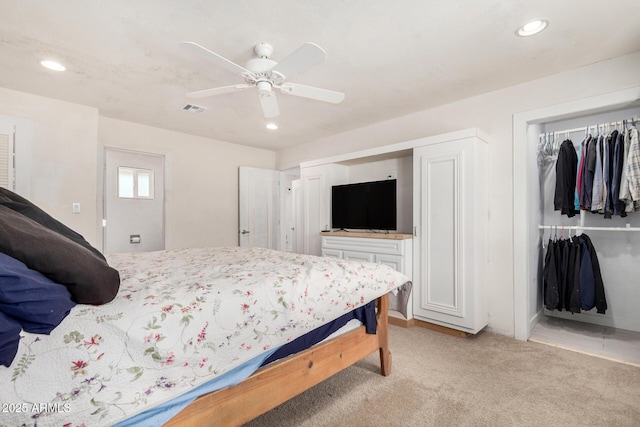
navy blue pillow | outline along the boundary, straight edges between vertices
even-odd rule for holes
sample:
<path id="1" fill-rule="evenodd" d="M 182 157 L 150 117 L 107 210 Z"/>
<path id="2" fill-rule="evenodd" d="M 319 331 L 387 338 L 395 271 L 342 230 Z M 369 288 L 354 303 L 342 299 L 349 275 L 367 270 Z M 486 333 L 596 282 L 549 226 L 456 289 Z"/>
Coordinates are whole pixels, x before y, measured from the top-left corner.
<path id="1" fill-rule="evenodd" d="M 65 286 L 54 282 L 39 272 L 28 268 L 25 264 L 3 253 L 0 253 L 0 312 L 15 319 L 26 332 L 48 334 L 64 319 L 75 304 L 72 300 L 69 292 Z"/>
<path id="2" fill-rule="evenodd" d="M 20 324 L 15 320 L 5 315 L 0 312 L 0 364 L 9 367 L 11 364 L 17 353 L 20 336 L 21 328 Z"/>

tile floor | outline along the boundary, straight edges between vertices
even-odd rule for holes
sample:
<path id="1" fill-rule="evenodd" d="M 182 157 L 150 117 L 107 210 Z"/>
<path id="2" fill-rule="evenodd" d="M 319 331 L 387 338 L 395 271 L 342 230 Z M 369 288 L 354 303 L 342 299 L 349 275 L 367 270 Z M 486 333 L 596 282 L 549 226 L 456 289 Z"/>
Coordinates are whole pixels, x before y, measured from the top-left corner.
<path id="1" fill-rule="evenodd" d="M 530 341 L 542 343 L 597 356 L 633 365 L 640 367 L 640 332 L 636 332 L 569 320 L 562 319 L 544 315 L 531 332 Z"/>

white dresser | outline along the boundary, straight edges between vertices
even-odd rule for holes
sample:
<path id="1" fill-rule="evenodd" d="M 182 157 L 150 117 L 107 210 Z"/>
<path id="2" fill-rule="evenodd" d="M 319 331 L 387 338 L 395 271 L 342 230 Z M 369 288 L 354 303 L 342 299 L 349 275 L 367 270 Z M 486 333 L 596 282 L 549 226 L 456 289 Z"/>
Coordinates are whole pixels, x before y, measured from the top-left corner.
<path id="1" fill-rule="evenodd" d="M 339 232 L 321 232 L 321 256 L 353 260 L 358 260 L 385 264 L 404 274 L 411 279 L 413 272 L 413 264 L 412 235 L 408 234 L 391 234 L 337 231 Z M 407 314 L 407 319 L 413 318 L 413 309 L 410 298 Z M 392 311 L 390 315 L 396 317 L 405 318 L 402 314 Z"/>

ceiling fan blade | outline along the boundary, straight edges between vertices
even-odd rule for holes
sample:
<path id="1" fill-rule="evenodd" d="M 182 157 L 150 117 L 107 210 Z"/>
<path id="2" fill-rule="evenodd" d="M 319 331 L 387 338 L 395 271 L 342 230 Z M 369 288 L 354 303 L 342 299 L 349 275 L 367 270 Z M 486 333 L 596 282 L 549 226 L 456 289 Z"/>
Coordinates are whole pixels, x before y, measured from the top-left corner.
<path id="1" fill-rule="evenodd" d="M 243 73 L 250 75 L 253 75 L 254 73 L 214 52 L 196 43 L 187 41 L 181 43 L 191 50 L 205 59 L 227 70 L 236 74 Z"/>
<path id="2" fill-rule="evenodd" d="M 279 107 L 275 93 L 272 92 L 268 95 L 262 95 L 262 93 L 259 97 L 263 112 L 265 118 L 271 118 L 276 117 L 280 115 Z"/>
<path id="3" fill-rule="evenodd" d="M 285 83 L 280 86 L 281 93 L 283 93 L 312 99 L 330 103 L 337 104 L 341 103 L 345 97 L 344 93 L 331 90 L 318 88 L 309 86 L 291 83 Z"/>
<path id="4" fill-rule="evenodd" d="M 235 85 L 227 86 L 191 92 L 187 93 L 186 96 L 190 98 L 200 98 L 218 95 L 239 91 L 243 90 L 252 86 L 246 84 L 239 84 Z"/>
<path id="5" fill-rule="evenodd" d="M 311 42 L 307 42 L 275 65 L 271 71 L 279 74 L 285 78 L 292 76 L 308 69 L 324 60 L 325 56 L 325 51 L 319 46 Z"/>

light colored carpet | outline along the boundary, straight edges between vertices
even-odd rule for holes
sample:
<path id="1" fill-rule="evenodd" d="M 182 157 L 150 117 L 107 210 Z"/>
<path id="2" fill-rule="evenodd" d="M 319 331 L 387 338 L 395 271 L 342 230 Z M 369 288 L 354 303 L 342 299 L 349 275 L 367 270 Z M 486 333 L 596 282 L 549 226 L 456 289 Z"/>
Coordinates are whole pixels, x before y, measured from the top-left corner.
<path id="1" fill-rule="evenodd" d="M 466 339 L 458 338 L 418 327 L 407 329 L 390 325 L 390 344 L 393 357 L 392 374 L 386 378 L 380 375 L 378 353 L 371 356 L 249 423 L 246 427 L 375 426 L 596 426 L 640 426 L 640 368 L 537 343 L 517 341 L 511 338 L 487 332 Z"/>

